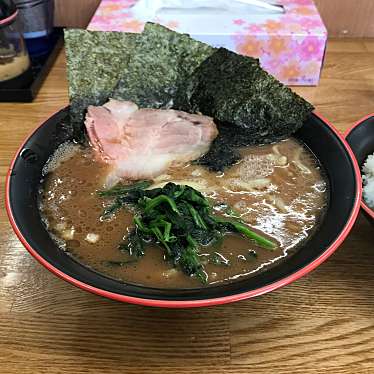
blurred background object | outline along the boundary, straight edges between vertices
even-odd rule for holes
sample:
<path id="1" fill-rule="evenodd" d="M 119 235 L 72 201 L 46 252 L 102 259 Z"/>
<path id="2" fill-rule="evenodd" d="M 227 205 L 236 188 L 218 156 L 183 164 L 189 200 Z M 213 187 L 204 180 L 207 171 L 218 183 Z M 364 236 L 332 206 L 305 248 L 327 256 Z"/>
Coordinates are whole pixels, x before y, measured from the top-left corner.
<path id="1" fill-rule="evenodd" d="M 62 29 L 54 27 L 54 0 L 0 0 L 0 102 L 29 102 L 34 99 L 58 54 L 63 44 Z"/>
<path id="2" fill-rule="evenodd" d="M 331 37 L 374 37 L 374 0 L 314 0 Z M 76 27 L 85 28 L 88 24 L 96 9 L 100 3 L 100 0 L 55 0 L 55 25 L 59 26 Z"/>
<path id="3" fill-rule="evenodd" d="M 52 47 L 51 36 L 53 30 L 54 0 L 14 0 L 19 12 L 19 20 L 25 41 L 29 52 L 31 56 L 39 56 L 48 53 Z"/>
<path id="4" fill-rule="evenodd" d="M 1 0 L 0 3 L 0 88 L 19 88 L 29 84 L 32 78 L 30 66 L 30 61 L 20 29 L 19 20 L 19 15 L 14 3 L 10 0 Z"/>
<path id="5" fill-rule="evenodd" d="M 314 0 L 327 27 L 330 36 L 335 37 L 374 37 L 374 0 Z"/>

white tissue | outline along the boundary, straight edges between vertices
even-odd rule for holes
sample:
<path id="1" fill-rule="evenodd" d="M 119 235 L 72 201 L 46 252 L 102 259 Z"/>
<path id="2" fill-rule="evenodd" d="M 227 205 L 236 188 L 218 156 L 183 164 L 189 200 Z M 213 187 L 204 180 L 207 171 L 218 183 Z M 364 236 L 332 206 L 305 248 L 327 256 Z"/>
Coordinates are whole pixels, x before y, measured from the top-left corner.
<path id="1" fill-rule="evenodd" d="M 139 0 L 132 9 L 133 15 L 138 19 L 146 21 L 151 20 L 160 15 L 173 15 L 177 16 L 182 15 L 201 15 L 205 14 L 210 15 L 220 15 L 228 12 L 232 14 L 273 14 L 271 13 L 279 14 L 285 12 L 282 6 L 262 0 Z"/>

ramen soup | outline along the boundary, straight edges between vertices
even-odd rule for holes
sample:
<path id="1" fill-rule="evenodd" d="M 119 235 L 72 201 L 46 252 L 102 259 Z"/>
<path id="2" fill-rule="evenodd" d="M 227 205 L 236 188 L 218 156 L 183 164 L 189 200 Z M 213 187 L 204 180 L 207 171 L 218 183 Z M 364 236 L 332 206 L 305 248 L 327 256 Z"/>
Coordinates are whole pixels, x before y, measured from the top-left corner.
<path id="1" fill-rule="evenodd" d="M 317 160 L 311 152 L 293 138 L 275 144 L 242 148 L 242 159 L 224 173 L 214 173 L 203 167 L 191 163 L 179 168 L 169 169 L 167 173 L 156 178 L 151 188 L 163 186 L 168 182 L 190 186 L 201 192 L 212 202 L 216 214 L 224 214 L 221 207 L 229 205 L 248 227 L 277 244 L 275 250 L 269 250 L 242 236 L 228 233 L 220 243 L 214 243 L 200 248 L 199 257 L 208 276 L 206 286 L 250 276 L 281 262 L 294 253 L 314 231 L 327 205 L 328 186 Z M 96 161 L 92 149 L 64 143 L 46 166 L 40 201 L 41 215 L 51 235 L 58 245 L 83 264 L 107 276 L 129 283 L 162 288 L 193 288 L 202 286 L 199 280 L 182 272 L 164 258 L 164 251 L 159 245 L 147 245 L 144 256 L 134 259 L 117 248 L 133 227 L 134 210 L 130 207 L 122 209 L 109 219 L 102 219 L 102 212 L 110 201 L 99 196 L 96 191 L 104 189 L 103 185 L 108 172 L 108 166 Z"/>

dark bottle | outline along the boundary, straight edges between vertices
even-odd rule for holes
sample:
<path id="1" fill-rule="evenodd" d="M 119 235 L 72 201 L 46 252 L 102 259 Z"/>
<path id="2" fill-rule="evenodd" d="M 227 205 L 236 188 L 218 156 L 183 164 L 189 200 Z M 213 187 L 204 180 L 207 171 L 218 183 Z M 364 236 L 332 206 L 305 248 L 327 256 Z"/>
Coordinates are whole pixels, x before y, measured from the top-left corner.
<path id="1" fill-rule="evenodd" d="M 54 0 L 14 0 L 15 3 L 19 11 L 19 15 L 21 28 L 30 56 L 41 56 L 48 53 L 52 47 L 51 34 L 53 30 L 53 22 Z"/>

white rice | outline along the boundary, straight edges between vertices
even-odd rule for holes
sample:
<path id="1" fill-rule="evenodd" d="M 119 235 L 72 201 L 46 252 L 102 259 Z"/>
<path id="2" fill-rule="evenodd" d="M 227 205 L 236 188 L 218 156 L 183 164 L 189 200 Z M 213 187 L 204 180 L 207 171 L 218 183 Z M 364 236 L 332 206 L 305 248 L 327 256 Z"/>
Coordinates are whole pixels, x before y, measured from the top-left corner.
<path id="1" fill-rule="evenodd" d="M 362 171 L 363 171 L 363 181 L 364 187 L 363 192 L 363 196 L 366 203 L 370 208 L 374 208 L 374 154 L 370 155 L 369 155 L 365 163 L 364 164 Z"/>

